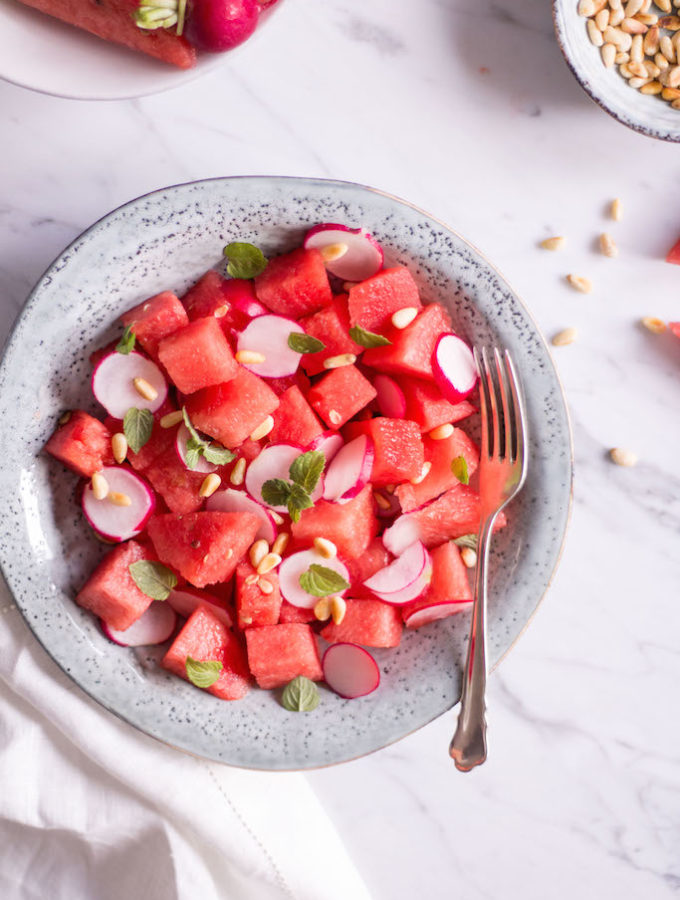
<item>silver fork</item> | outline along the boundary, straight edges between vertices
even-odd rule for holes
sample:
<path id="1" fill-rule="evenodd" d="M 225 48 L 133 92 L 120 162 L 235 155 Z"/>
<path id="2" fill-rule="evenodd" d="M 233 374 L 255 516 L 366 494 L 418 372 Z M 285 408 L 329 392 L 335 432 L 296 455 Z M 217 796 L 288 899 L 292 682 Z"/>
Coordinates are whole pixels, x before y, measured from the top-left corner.
<path id="1" fill-rule="evenodd" d="M 528 445 L 526 415 L 520 383 L 509 352 L 493 348 L 493 360 L 491 364 L 486 348 L 482 348 L 481 353 L 475 347 L 474 354 L 480 377 L 480 406 L 482 427 L 479 471 L 480 477 L 481 514 L 478 538 L 478 558 L 475 576 L 473 608 L 467 658 L 463 676 L 461 704 L 456 730 L 448 751 L 459 771 L 468 771 L 485 761 L 487 754 L 486 742 L 485 695 L 487 668 L 486 614 L 487 610 L 487 573 L 491 536 L 498 513 L 520 490 L 525 480 L 528 460 Z"/>

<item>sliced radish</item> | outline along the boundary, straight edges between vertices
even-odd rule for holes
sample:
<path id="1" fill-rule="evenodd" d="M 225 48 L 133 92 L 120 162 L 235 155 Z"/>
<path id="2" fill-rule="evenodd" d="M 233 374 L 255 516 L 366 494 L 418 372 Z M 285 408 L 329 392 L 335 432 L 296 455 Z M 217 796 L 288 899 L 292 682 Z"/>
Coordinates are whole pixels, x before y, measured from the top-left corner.
<path id="1" fill-rule="evenodd" d="M 155 507 L 155 494 L 146 481 L 133 471 L 125 467 L 110 466 L 102 468 L 101 473 L 109 486 L 109 492 L 127 496 L 131 501 L 129 505 L 119 505 L 107 497 L 101 500 L 95 499 L 91 483 L 86 484 L 82 494 L 82 503 L 83 513 L 94 530 L 103 538 L 116 542 L 122 542 L 137 535 L 144 527 Z"/>
<path id="2" fill-rule="evenodd" d="M 383 545 L 389 552 L 395 556 L 399 556 L 413 543 L 420 540 L 421 534 L 419 524 L 411 512 L 398 517 L 392 525 L 383 532 L 382 539 Z"/>
<path id="3" fill-rule="evenodd" d="M 473 391 L 478 379 L 478 373 L 473 354 L 469 346 L 457 335 L 448 333 L 441 336 L 438 340 L 433 353 L 432 361 L 433 371 L 436 382 L 442 393 L 451 403 L 456 404 L 462 401 Z"/>
<path id="4" fill-rule="evenodd" d="M 103 357 L 95 368 L 92 377 L 92 391 L 98 402 L 115 418 L 122 419 L 130 408 L 148 409 L 153 412 L 160 408 L 166 398 L 168 389 L 167 383 L 160 369 L 155 363 L 135 351 L 126 355 L 115 351 Z M 134 381 L 138 377 L 147 382 L 156 393 L 154 400 L 146 400 L 135 387 Z"/>
<path id="5" fill-rule="evenodd" d="M 228 627 L 232 627 L 232 619 L 224 603 L 216 597 L 199 590 L 187 586 L 180 589 L 173 589 L 166 601 L 181 617 L 188 618 L 198 606 L 205 605 Z"/>
<path id="6" fill-rule="evenodd" d="M 376 402 L 381 413 L 386 417 L 400 419 L 406 417 L 406 401 L 405 396 L 402 390 L 394 379 L 387 375 L 379 374 L 374 377 L 373 382 L 374 387 L 377 392 Z"/>
<path id="7" fill-rule="evenodd" d="M 332 645 L 325 652 L 322 661 L 323 678 L 332 690 L 345 699 L 354 699 L 371 693 L 376 690 L 380 683 L 380 672 L 377 664 L 369 652 L 356 644 L 340 642 Z"/>
<path id="8" fill-rule="evenodd" d="M 262 354 L 266 358 L 260 363 L 243 363 L 244 367 L 263 378 L 278 378 L 293 375 L 297 371 L 302 355 L 289 347 L 288 340 L 290 333 L 305 334 L 304 329 L 293 320 L 275 315 L 269 314 L 255 317 L 237 337 L 237 351 L 254 351 Z"/>
<path id="9" fill-rule="evenodd" d="M 321 450 L 324 454 L 328 464 L 339 451 L 344 444 L 344 440 L 339 433 L 332 431 L 326 431 L 312 440 L 306 450 Z"/>
<path id="10" fill-rule="evenodd" d="M 342 254 L 326 260 L 326 269 L 340 279 L 356 282 L 369 278 L 380 270 L 383 264 L 383 251 L 375 239 L 363 228 L 353 229 L 341 224 L 326 223 L 315 226 L 306 233 L 303 246 L 307 249 L 316 248 L 323 252 L 325 248 L 337 247 L 340 254 L 342 246 L 347 248 Z"/>
<path id="11" fill-rule="evenodd" d="M 431 580 L 432 574 L 432 565 L 430 556 L 425 547 L 420 541 L 416 541 L 391 563 L 377 572 L 364 582 L 364 586 L 368 588 L 382 600 L 396 605 L 400 605 L 414 600 L 421 595 Z"/>
<path id="12" fill-rule="evenodd" d="M 308 593 L 301 587 L 299 579 L 302 574 L 307 571 L 312 564 L 319 564 L 340 574 L 349 584 L 350 580 L 348 569 L 338 558 L 327 559 L 314 550 L 305 550 L 293 554 L 283 559 L 278 570 L 280 591 L 285 600 L 297 607 L 307 609 L 313 608 L 320 598 Z M 336 595 L 343 596 L 346 591 L 338 591 Z"/>
<path id="13" fill-rule="evenodd" d="M 290 480 L 289 470 L 292 463 L 300 455 L 306 451 L 298 445 L 281 443 L 267 445 L 250 464 L 246 472 L 245 483 L 246 489 L 253 499 L 261 503 L 265 502 L 262 496 L 262 486 L 267 480 L 276 479 Z M 323 475 L 311 495 L 313 503 L 322 497 L 324 488 L 324 480 Z M 281 512 L 287 511 L 285 506 L 275 506 L 271 507 L 265 503 L 268 507 Z"/>
<path id="14" fill-rule="evenodd" d="M 471 607 L 471 602 L 462 602 L 440 601 L 422 607 L 409 614 L 405 614 L 404 622 L 406 627 L 410 629 L 415 629 L 434 621 L 442 619 Z"/>
<path id="15" fill-rule="evenodd" d="M 269 310 L 262 304 L 252 297 L 245 294 L 230 301 L 232 306 L 240 312 L 252 319 L 260 316 L 269 314 Z"/>
<path id="16" fill-rule="evenodd" d="M 246 492 L 230 488 L 216 492 L 206 500 L 206 510 L 211 511 L 234 512 L 248 512 L 257 516 L 261 521 L 260 527 L 254 539 L 263 539 L 271 544 L 275 539 L 278 533 L 275 521 L 267 509 L 260 503 L 250 497 Z"/>
<path id="17" fill-rule="evenodd" d="M 175 629 L 177 622 L 176 610 L 166 602 L 153 601 L 137 621 L 124 631 L 114 629 L 101 619 L 102 629 L 107 637 L 116 644 L 129 647 L 161 644 L 170 638 Z"/>
<path id="18" fill-rule="evenodd" d="M 326 500 L 345 502 L 357 496 L 370 480 L 374 462 L 375 454 L 373 441 L 367 435 L 361 435 L 348 443 L 335 455 L 326 472 L 323 496 Z"/>
<path id="19" fill-rule="evenodd" d="M 191 471 L 202 473 L 211 473 L 216 471 L 218 467 L 210 463 L 201 455 L 198 459 L 196 466 L 192 469 L 187 465 L 186 458 L 187 443 L 191 436 L 189 431 L 185 424 L 181 424 L 177 431 L 175 443 L 176 452 L 184 466 Z"/>

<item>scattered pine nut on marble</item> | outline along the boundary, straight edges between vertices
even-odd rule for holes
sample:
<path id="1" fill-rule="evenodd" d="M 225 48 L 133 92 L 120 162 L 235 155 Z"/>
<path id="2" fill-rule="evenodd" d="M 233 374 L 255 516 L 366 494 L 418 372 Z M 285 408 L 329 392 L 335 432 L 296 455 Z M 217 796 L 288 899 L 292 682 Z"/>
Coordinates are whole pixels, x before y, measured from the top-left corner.
<path id="1" fill-rule="evenodd" d="M 661 318 L 648 316 L 641 319 L 641 324 L 649 331 L 655 334 L 661 334 L 667 330 L 667 325 Z"/>
<path id="2" fill-rule="evenodd" d="M 540 243 L 540 248 L 551 251 L 558 251 L 564 248 L 566 240 L 563 236 L 555 236 L 542 240 Z"/>
<path id="3" fill-rule="evenodd" d="M 588 294 L 592 292 L 593 286 L 591 281 L 587 278 L 573 274 L 569 274 L 565 277 L 570 286 L 580 293 Z"/>
<path id="4" fill-rule="evenodd" d="M 611 460 L 617 465 L 624 467 L 632 467 L 636 465 L 638 461 L 637 455 L 632 451 L 621 448 L 612 448 L 609 452 Z"/>
<path id="5" fill-rule="evenodd" d="M 576 339 L 578 334 L 576 328 L 571 327 L 562 330 L 554 335 L 551 342 L 554 346 L 566 346 L 573 343 Z"/>

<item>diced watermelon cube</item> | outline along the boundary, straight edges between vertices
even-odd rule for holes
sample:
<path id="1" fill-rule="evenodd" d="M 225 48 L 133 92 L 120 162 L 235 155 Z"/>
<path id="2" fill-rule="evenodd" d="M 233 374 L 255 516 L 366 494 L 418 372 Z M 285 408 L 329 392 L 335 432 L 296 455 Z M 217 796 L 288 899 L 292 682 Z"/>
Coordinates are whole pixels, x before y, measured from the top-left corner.
<path id="1" fill-rule="evenodd" d="M 423 443 L 419 427 L 415 423 L 405 419 L 394 419 L 386 417 L 378 417 L 358 422 L 351 422 L 344 431 L 348 441 L 361 434 L 368 434 L 374 443 L 375 457 L 370 481 L 376 485 L 397 484 L 420 476 L 425 461 Z"/>
<path id="2" fill-rule="evenodd" d="M 319 374 L 325 371 L 323 364 L 325 359 L 333 356 L 351 353 L 358 356 L 363 352 L 364 348 L 349 337 L 350 322 L 346 295 L 341 295 L 333 298 L 330 304 L 312 315 L 302 319 L 299 323 L 306 333 L 316 338 L 324 343 L 325 349 L 315 353 L 303 355 L 301 365 L 309 375 Z"/>
<path id="3" fill-rule="evenodd" d="M 165 291 L 147 300 L 131 309 L 122 316 L 122 321 L 125 326 L 130 326 L 142 348 L 154 359 L 158 360 L 157 351 L 159 343 L 166 337 L 188 324 L 188 316 L 182 304 L 174 293 Z"/>
<path id="4" fill-rule="evenodd" d="M 297 386 L 292 386 L 279 397 L 279 406 L 273 413 L 274 427 L 268 436 L 271 442 L 284 442 L 298 444 L 304 447 L 324 431 L 323 427 L 301 391 Z"/>
<path id="5" fill-rule="evenodd" d="M 237 375 L 238 367 L 230 346 L 217 320 L 213 316 L 200 319 L 196 319 L 161 341 L 157 348 L 158 356 L 173 382 L 182 393 L 189 394 L 201 389 L 229 381 Z"/>
<path id="6" fill-rule="evenodd" d="M 309 625 L 291 623 L 271 625 L 255 628 L 249 628 L 245 633 L 246 637 L 249 667 L 259 686 L 267 689 L 283 686 L 299 675 L 316 681 L 321 680 L 323 675 L 315 636 Z"/>
<path id="7" fill-rule="evenodd" d="M 460 604 L 460 609 L 464 609 L 468 603 L 472 601 L 472 592 L 469 581 L 466 567 L 462 561 L 459 548 L 450 540 L 431 550 L 430 554 L 432 563 L 432 580 L 424 595 L 417 600 L 401 608 L 402 615 L 404 622 L 416 611 L 437 603 L 451 602 Z"/>
<path id="8" fill-rule="evenodd" d="M 324 263 L 319 251 L 315 249 L 307 250 L 300 248 L 286 254 L 270 259 L 266 269 L 255 280 L 255 290 L 258 299 L 274 313 L 294 319 L 312 313 L 331 302 L 332 294 Z"/>
<path id="9" fill-rule="evenodd" d="M 285 376 L 278 378 L 267 378 L 268 385 L 279 397 L 292 386 L 297 386 L 305 396 L 311 386 L 310 379 L 306 376 L 304 372 L 299 369 L 293 375 Z"/>
<path id="10" fill-rule="evenodd" d="M 434 303 L 426 307 L 409 326 L 403 329 L 390 328 L 385 335 L 392 341 L 391 345 L 377 347 L 367 350 L 362 357 L 363 363 L 384 372 L 400 375 L 408 375 L 433 380 L 432 357 L 437 340 L 441 334 L 451 332 L 451 322 L 448 314 L 441 305 Z"/>
<path id="11" fill-rule="evenodd" d="M 214 438 L 227 447 L 232 448 L 242 443 L 279 405 L 278 397 L 261 378 L 242 367 L 238 367 L 237 375 L 227 382 L 203 389 L 189 396 L 186 400 L 187 411 L 195 427 Z"/>
<path id="12" fill-rule="evenodd" d="M 236 567 L 236 605 L 239 627 L 243 629 L 253 627 L 278 624 L 281 602 L 278 576 L 275 571 L 258 577 L 255 569 L 249 561 L 245 560 Z M 274 589 L 269 593 L 265 593 L 262 589 L 263 582 L 269 585 Z"/>
<path id="13" fill-rule="evenodd" d="M 203 605 L 195 609 L 173 642 L 162 661 L 164 667 L 178 676 L 187 680 L 186 662 L 189 657 L 197 661 L 217 661 L 222 663 L 222 669 L 216 682 L 205 690 L 224 700 L 233 700 L 240 699 L 248 692 L 250 679 L 245 653 L 237 638 L 207 606 Z"/>
<path id="14" fill-rule="evenodd" d="M 352 326 L 359 326 L 368 331 L 382 334 L 390 324 L 392 314 L 401 309 L 409 307 L 421 308 L 421 303 L 417 286 L 408 268 L 400 266 L 382 270 L 373 276 L 353 286 L 349 293 L 349 315 Z"/>
<path id="15" fill-rule="evenodd" d="M 371 647 L 389 648 L 398 646 L 401 640 L 403 626 L 399 608 L 376 599 L 351 599 L 346 601 L 346 613 L 340 625 L 331 622 L 322 629 L 321 636 L 330 643 L 341 642 L 355 643 Z"/>
<path id="16" fill-rule="evenodd" d="M 103 467 L 114 463 L 111 445 L 111 432 L 102 422 L 82 410 L 74 410 L 66 422 L 60 425 L 46 443 L 45 448 L 50 454 L 79 475 L 89 478 Z"/>
<path id="17" fill-rule="evenodd" d="M 434 383 L 414 378 L 403 378 L 398 380 L 405 397 L 406 405 L 406 418 L 416 422 L 424 434 L 444 423 L 454 423 L 473 413 L 475 409 L 467 400 L 457 404 L 452 404 L 443 397 L 439 389 Z"/>
<path id="18" fill-rule="evenodd" d="M 284 600 L 281 604 L 279 619 L 279 623 L 284 624 L 302 624 L 317 622 L 313 609 L 309 608 L 301 608 L 293 605 Z"/>
<path id="19" fill-rule="evenodd" d="M 673 264 L 680 265 L 680 238 L 671 248 L 668 253 L 666 257 L 666 262 Z"/>
<path id="20" fill-rule="evenodd" d="M 130 565 L 141 560 L 156 559 L 149 547 L 131 540 L 117 546 L 103 558 L 75 599 L 80 606 L 91 611 L 101 618 L 111 628 L 118 630 L 125 630 L 141 617 L 152 602 L 152 598 L 141 592 L 133 580 L 129 570 Z"/>
<path id="21" fill-rule="evenodd" d="M 178 570 L 185 579 L 195 586 L 200 588 L 229 579 L 254 539 L 261 523 L 259 518 L 252 514 L 243 512 L 235 513 L 201 511 L 185 515 L 166 514 L 153 517 L 148 523 L 148 532 L 160 560 Z"/>
<path id="22" fill-rule="evenodd" d="M 308 392 L 307 398 L 311 406 L 330 427 L 337 429 L 370 403 L 378 394 L 371 383 L 359 370 L 355 365 L 347 365 L 330 370 Z"/>
<path id="23" fill-rule="evenodd" d="M 144 470 L 144 475 L 151 483 L 157 493 L 161 495 L 169 510 L 175 513 L 184 514 L 195 512 L 201 507 L 203 500 L 199 495 L 200 488 L 205 478 L 205 474 L 187 469 L 179 458 L 173 440 L 172 444 L 155 458 Z M 174 439 L 176 429 L 169 429 Z"/>
<path id="24" fill-rule="evenodd" d="M 346 558 L 345 563 L 350 575 L 350 593 L 353 598 L 366 597 L 375 598 L 368 588 L 364 588 L 363 583 L 375 573 L 389 564 L 390 560 L 390 555 L 384 546 L 380 538 L 375 538 L 369 545 L 363 554 L 356 558 Z"/>
<path id="25" fill-rule="evenodd" d="M 364 553 L 377 533 L 378 527 L 371 488 L 368 484 L 356 497 L 345 503 L 340 504 L 322 500 L 315 503 L 314 507 L 303 511 L 299 521 L 291 525 L 292 535 L 297 542 L 311 544 L 316 536 L 322 536 L 336 544 L 340 556 L 344 558 L 356 559 Z"/>
<path id="26" fill-rule="evenodd" d="M 417 484 L 408 483 L 399 485 L 396 491 L 403 512 L 408 512 L 424 505 L 458 483 L 457 477 L 452 472 L 452 461 L 461 456 L 467 461 L 468 475 L 472 477 L 479 464 L 479 449 L 461 428 L 456 428 L 450 437 L 442 440 L 434 440 L 424 435 L 425 461 L 430 463 L 430 469 L 424 480 Z"/>

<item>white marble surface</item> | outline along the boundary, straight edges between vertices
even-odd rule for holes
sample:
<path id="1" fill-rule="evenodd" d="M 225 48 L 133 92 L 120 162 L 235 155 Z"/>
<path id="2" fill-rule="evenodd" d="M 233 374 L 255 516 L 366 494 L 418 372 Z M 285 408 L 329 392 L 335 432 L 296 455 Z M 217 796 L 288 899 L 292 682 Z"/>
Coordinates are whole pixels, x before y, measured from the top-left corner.
<path id="1" fill-rule="evenodd" d="M 56 254 L 87 225 L 126 199 L 167 184 L 216 175 L 269 173 L 328 176 L 364 182 L 401 195 L 450 223 L 489 256 L 518 290 L 547 334 L 573 324 L 581 330 L 579 343 L 555 352 L 572 411 L 576 449 L 575 509 L 561 568 L 532 625 L 490 681 L 490 759 L 483 768 L 465 776 L 456 773 L 446 754 L 454 719 L 445 717 L 398 744 L 369 758 L 308 776 L 377 900 L 399 900 L 417 895 L 431 898 L 553 900 L 612 897 L 668 900 L 680 892 L 680 613 L 678 603 L 680 481 L 678 477 L 680 344 L 649 336 L 635 325 L 641 314 L 680 319 L 680 270 L 660 261 L 680 232 L 680 161 L 677 148 L 635 135 L 610 119 L 583 95 L 556 49 L 546 0 L 374 0 L 369 5 L 343 0 L 284 0 L 287 8 L 270 24 L 268 36 L 208 76 L 176 91 L 138 101 L 87 103 L 54 99 L 0 83 L 2 166 L 0 173 L 0 271 L 3 337 L 31 286 Z M 613 444 L 633 448 L 641 458 L 637 469 L 618 469 L 604 455 Z M 604 228 L 614 235 L 622 251 L 615 261 L 596 254 L 593 243 Z M 537 240 L 554 233 L 567 235 L 569 247 L 557 255 L 537 250 Z M 575 294 L 563 281 L 569 271 L 593 278 L 590 296 Z M 615 195 L 625 203 L 624 222 L 607 221 L 604 208 Z"/>

